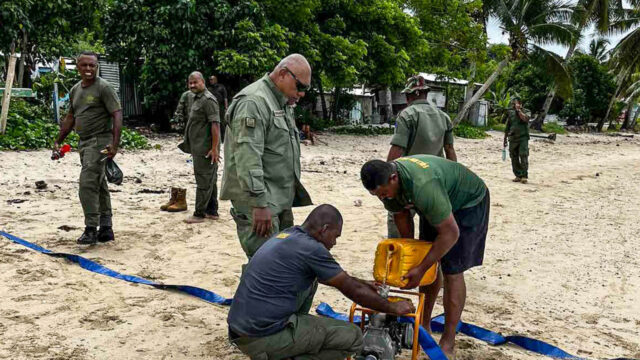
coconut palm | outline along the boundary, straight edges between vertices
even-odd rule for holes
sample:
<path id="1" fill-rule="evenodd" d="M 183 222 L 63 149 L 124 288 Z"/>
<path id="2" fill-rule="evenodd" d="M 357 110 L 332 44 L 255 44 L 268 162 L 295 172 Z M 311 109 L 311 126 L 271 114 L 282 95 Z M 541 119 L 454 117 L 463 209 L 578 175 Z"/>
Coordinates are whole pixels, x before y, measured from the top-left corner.
<path id="1" fill-rule="evenodd" d="M 630 2 L 634 8 L 625 12 L 624 17 L 611 25 L 611 33 L 623 33 L 631 30 L 618 44 L 611 52 L 610 66 L 616 75 L 617 89 L 610 101 L 606 116 L 598 124 L 598 129 L 602 129 L 604 121 L 608 118 L 611 108 L 620 94 L 637 94 L 634 87 L 631 91 L 625 89 L 632 88 L 638 81 L 631 81 L 633 73 L 640 72 L 640 39 L 640 0 L 632 0 Z"/>
<path id="2" fill-rule="evenodd" d="M 588 54 L 596 59 L 602 63 L 606 61 L 608 54 L 607 48 L 610 44 L 609 40 L 602 38 L 598 38 L 596 39 L 592 39 L 589 45 L 589 49 Z"/>
<path id="3" fill-rule="evenodd" d="M 623 10 L 622 0 L 578 0 L 575 6 L 572 18 L 572 21 L 576 26 L 578 33 L 581 34 L 591 25 L 595 25 L 596 30 L 601 34 L 606 33 L 609 29 L 612 20 L 621 14 Z M 542 109 L 531 126 L 535 128 L 541 129 L 543 121 L 551 105 L 556 93 L 556 88 L 553 88 L 548 94 Z M 576 41 L 569 46 L 565 59 L 565 63 L 573 56 L 580 38 L 576 38 Z"/>
<path id="4" fill-rule="evenodd" d="M 549 71 L 554 77 L 561 93 L 568 95 L 571 91 L 571 84 L 570 77 L 562 63 L 562 59 L 557 55 L 541 48 L 540 45 L 559 44 L 568 46 L 575 41 L 577 35 L 574 27 L 569 21 L 572 14 L 572 8 L 569 3 L 559 0 L 493 0 L 489 9 L 499 22 L 502 30 L 509 35 L 510 53 L 499 63 L 493 73 L 471 99 L 466 102 L 454 120 L 454 125 L 458 123 L 465 118 L 471 106 L 481 98 L 486 91 L 509 63 L 528 56 L 533 52 L 544 57 Z"/>

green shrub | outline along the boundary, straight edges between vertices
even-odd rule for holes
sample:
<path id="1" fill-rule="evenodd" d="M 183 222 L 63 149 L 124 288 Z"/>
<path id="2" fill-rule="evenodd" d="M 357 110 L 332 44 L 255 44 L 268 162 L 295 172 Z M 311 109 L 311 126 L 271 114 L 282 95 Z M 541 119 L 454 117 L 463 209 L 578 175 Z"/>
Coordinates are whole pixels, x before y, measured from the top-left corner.
<path id="1" fill-rule="evenodd" d="M 331 131 L 337 134 L 350 135 L 392 135 L 394 132 L 394 128 L 390 127 L 370 126 L 345 126 L 331 129 Z"/>
<path id="2" fill-rule="evenodd" d="M 506 124 L 503 124 L 499 123 L 497 124 L 491 125 L 490 124 L 489 129 L 496 131 L 504 132 L 506 128 Z"/>
<path id="3" fill-rule="evenodd" d="M 567 132 L 565 128 L 561 125 L 556 122 L 547 122 L 549 123 L 544 123 L 542 127 L 543 132 L 548 133 L 562 134 L 566 134 Z"/>
<path id="4" fill-rule="evenodd" d="M 23 150 L 47 148 L 51 148 L 58 135 L 59 127 L 56 123 L 50 120 L 48 109 L 41 105 L 34 105 L 22 99 L 11 100 L 8 115 L 6 133 L 0 136 L 0 150 Z M 120 147 L 127 149 L 145 149 L 150 147 L 146 138 L 135 131 L 124 128 L 122 130 Z M 77 148 L 79 137 L 75 132 L 71 132 L 64 142 L 70 144 L 73 148 Z"/>
<path id="5" fill-rule="evenodd" d="M 488 136 L 485 132 L 483 128 L 477 128 L 465 123 L 459 123 L 454 129 L 454 135 L 460 137 L 470 139 L 482 139 Z"/>

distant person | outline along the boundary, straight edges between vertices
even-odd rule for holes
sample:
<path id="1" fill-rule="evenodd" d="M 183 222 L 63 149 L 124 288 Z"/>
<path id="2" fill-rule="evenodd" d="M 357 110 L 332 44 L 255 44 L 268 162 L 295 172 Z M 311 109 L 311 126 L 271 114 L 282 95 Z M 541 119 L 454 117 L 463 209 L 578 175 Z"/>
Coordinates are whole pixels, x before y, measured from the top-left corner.
<path id="1" fill-rule="evenodd" d="M 226 109 L 228 109 L 228 95 L 226 87 L 222 84 L 218 82 L 218 78 L 214 75 L 209 77 L 209 83 L 208 90 L 215 96 L 218 103 L 221 121 L 221 141 L 224 142 L 224 138 L 226 125 L 225 118 Z"/>
<path id="2" fill-rule="evenodd" d="M 312 211 L 302 225 L 289 228 L 272 237 L 260 247 L 251 259 L 242 276 L 228 315 L 229 339 L 244 353 L 252 359 L 344 359 L 360 352 L 363 346 L 362 332 L 358 326 L 348 322 L 308 314 L 319 282 L 338 289 L 346 296 L 361 305 L 378 311 L 399 315 L 415 312 L 415 307 L 408 301 L 390 302 L 378 295 L 376 287 L 372 283 L 352 277 L 343 270 L 330 253 L 342 231 L 343 222 L 341 214 L 334 206 L 324 204 L 317 207 Z"/>
<path id="3" fill-rule="evenodd" d="M 85 222 L 85 230 L 76 243 L 85 245 L 111 241 L 115 239 L 112 227 L 112 209 L 105 171 L 105 159 L 115 157 L 119 147 L 122 124 L 122 112 L 118 96 L 110 83 L 98 76 L 98 56 L 95 52 L 85 51 L 77 57 L 77 69 L 82 80 L 74 85 L 70 91 L 70 106 L 69 111 L 61 124 L 58 137 L 54 144 L 54 153 L 58 152 L 61 144 L 73 128 L 79 136 L 78 148 L 82 166 L 79 182 L 79 197 L 83 209 Z M 102 153 L 103 149 L 107 150 L 106 154 Z"/>
<path id="4" fill-rule="evenodd" d="M 192 216 L 184 221 L 189 224 L 201 223 L 208 219 L 213 220 L 218 220 L 217 182 L 217 172 L 220 159 L 220 118 L 218 105 L 214 96 L 206 89 L 203 76 L 200 72 L 194 71 L 188 78 L 190 91 L 193 92 L 193 100 L 189 112 L 189 116 L 184 135 L 184 142 L 178 146 L 181 150 L 192 155 L 196 185 L 196 193 L 195 210 Z"/>
<path id="5" fill-rule="evenodd" d="M 423 154 L 445 157 L 452 161 L 457 161 L 454 145 L 453 126 L 449 116 L 427 100 L 427 96 L 430 89 L 423 76 L 417 75 L 409 78 L 403 91 L 406 95 L 409 106 L 402 110 L 396 120 L 395 132 L 391 140 L 391 147 L 388 153 L 387 161 L 392 161 L 403 156 Z M 399 238 L 399 233 L 394 221 L 393 213 L 389 212 L 387 219 L 388 238 Z M 421 224 L 426 221 L 423 217 L 419 216 Z M 412 212 L 411 221 L 412 225 L 415 212 Z"/>
<path id="6" fill-rule="evenodd" d="M 528 170 L 529 164 L 528 160 L 529 152 L 529 121 L 530 117 L 523 111 L 521 101 L 519 97 L 514 97 L 512 104 L 513 108 L 508 110 L 507 114 L 508 116 L 505 129 L 504 146 L 506 147 L 508 138 L 509 152 L 511 158 L 512 168 L 515 177 L 512 181 L 526 184 L 528 181 Z"/>

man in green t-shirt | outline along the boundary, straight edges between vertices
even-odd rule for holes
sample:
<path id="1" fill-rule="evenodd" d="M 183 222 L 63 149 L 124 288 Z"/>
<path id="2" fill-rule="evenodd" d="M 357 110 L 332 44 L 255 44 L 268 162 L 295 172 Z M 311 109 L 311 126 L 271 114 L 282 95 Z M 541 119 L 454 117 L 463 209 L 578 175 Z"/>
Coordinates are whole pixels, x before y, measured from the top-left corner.
<path id="1" fill-rule="evenodd" d="M 515 182 L 527 183 L 528 179 L 528 160 L 529 150 L 528 146 L 529 136 L 529 116 L 523 111 L 521 101 L 516 96 L 512 102 L 513 108 L 508 110 L 508 117 L 505 129 L 504 146 L 507 147 L 507 138 L 509 143 L 509 152 L 511 159 L 513 172 L 516 177 L 512 180 Z"/>
<path id="2" fill-rule="evenodd" d="M 386 161 L 392 161 L 402 156 L 422 154 L 434 155 L 446 158 L 453 161 L 458 161 L 453 144 L 453 127 L 449 116 L 427 100 L 427 95 L 430 89 L 424 77 L 419 75 L 409 78 L 403 91 L 406 95 L 409 106 L 401 111 L 396 120 L 395 132 L 391 140 L 391 146 Z M 388 238 L 398 238 L 399 234 L 393 218 L 393 214 L 389 211 L 387 222 Z M 420 223 L 427 221 L 420 216 Z"/>
<path id="3" fill-rule="evenodd" d="M 420 292 L 426 293 L 426 303 L 423 315 L 423 326 L 428 329 L 434 304 L 444 279 L 444 291 L 445 327 L 440 342 L 443 351 L 450 356 L 454 354 L 456 326 L 460 320 L 466 298 L 466 288 L 463 271 L 482 264 L 488 226 L 490 202 L 489 191 L 482 179 L 461 164 L 431 155 L 415 155 L 401 158 L 391 162 L 372 160 L 364 164 L 361 170 L 361 179 L 365 187 L 372 195 L 376 195 L 384 204 L 386 209 L 393 212 L 395 221 L 402 238 L 414 238 L 413 218 L 409 214 L 413 209 L 427 220 L 420 227 L 420 239 L 433 242 L 433 247 L 421 263 L 410 270 L 404 277 L 408 282 L 407 288 L 413 288 L 417 286 L 425 273 L 433 264 L 440 263 L 438 278 L 432 285 L 420 288 Z"/>
<path id="4" fill-rule="evenodd" d="M 79 196 L 84 213 L 85 221 L 85 231 L 77 241 L 80 244 L 93 244 L 115 240 L 112 228 L 112 213 L 110 199 L 105 172 L 105 158 L 112 158 L 117 154 L 122 124 L 122 112 L 118 97 L 112 86 L 105 80 L 97 76 L 98 66 L 98 55 L 92 52 L 83 52 L 77 59 L 77 68 L 82 80 L 72 87 L 70 94 L 70 106 L 69 111 L 61 124 L 59 135 L 54 144 L 54 153 L 58 151 L 60 145 L 73 128 L 80 137 L 78 146 L 82 167 L 79 182 Z"/>

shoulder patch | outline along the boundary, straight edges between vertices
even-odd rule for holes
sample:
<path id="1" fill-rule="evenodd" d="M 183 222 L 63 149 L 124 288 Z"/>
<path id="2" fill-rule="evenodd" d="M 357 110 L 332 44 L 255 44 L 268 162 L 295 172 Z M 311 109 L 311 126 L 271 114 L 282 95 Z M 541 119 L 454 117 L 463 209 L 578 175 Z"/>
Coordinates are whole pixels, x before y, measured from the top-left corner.
<path id="1" fill-rule="evenodd" d="M 245 126 L 248 127 L 255 128 L 256 124 L 256 120 L 254 118 L 246 117 L 245 120 Z"/>
<path id="2" fill-rule="evenodd" d="M 284 239 L 289 237 L 291 235 L 288 233 L 283 232 L 276 235 L 276 238 L 280 239 Z"/>

